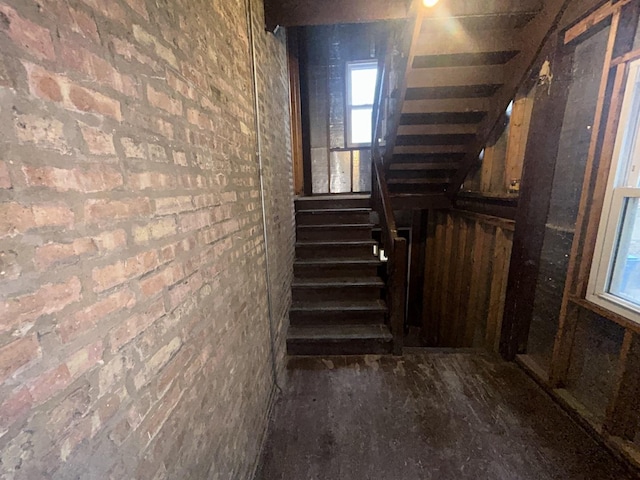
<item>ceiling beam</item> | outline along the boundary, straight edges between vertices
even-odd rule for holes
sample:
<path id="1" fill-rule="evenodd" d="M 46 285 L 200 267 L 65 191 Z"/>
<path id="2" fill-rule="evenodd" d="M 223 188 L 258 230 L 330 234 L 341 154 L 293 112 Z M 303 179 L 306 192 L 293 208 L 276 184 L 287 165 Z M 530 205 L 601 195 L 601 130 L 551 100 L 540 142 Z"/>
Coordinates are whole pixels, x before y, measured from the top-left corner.
<path id="1" fill-rule="evenodd" d="M 272 30 L 277 26 L 289 27 L 296 26 L 335 24 L 350 23 L 364 23 L 384 20 L 403 19 L 409 17 L 412 0 L 265 0 L 265 16 L 267 29 Z M 541 8 L 542 0 L 484 0 L 480 1 L 458 0 L 447 0 L 430 9 L 423 9 L 426 18 L 465 17 L 483 15 L 507 15 L 529 13 L 537 13 Z"/>
<path id="2" fill-rule="evenodd" d="M 267 29 L 272 30 L 277 26 L 289 27 L 298 26 L 357 23 L 365 23 L 384 20 L 405 19 L 409 14 L 410 1 L 405 0 L 275 0 L 265 0 L 265 17 Z"/>

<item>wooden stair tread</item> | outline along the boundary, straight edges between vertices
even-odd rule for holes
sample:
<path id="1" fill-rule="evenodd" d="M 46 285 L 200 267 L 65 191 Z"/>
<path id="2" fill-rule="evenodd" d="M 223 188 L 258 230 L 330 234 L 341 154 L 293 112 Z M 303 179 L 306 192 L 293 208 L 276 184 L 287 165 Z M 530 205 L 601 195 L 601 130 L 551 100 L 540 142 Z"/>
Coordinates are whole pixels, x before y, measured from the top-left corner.
<path id="1" fill-rule="evenodd" d="M 337 287 L 360 286 L 367 286 L 384 287 L 384 283 L 380 277 L 319 277 L 315 278 L 295 278 L 292 284 L 293 287 L 310 288 L 328 288 Z"/>
<path id="2" fill-rule="evenodd" d="M 371 258 L 351 257 L 320 258 L 312 258 L 296 259 L 294 263 L 297 265 L 320 265 L 324 266 L 329 265 L 339 265 L 343 266 L 348 265 L 367 265 L 376 266 L 382 263 L 378 258 L 371 255 Z"/>
<path id="3" fill-rule="evenodd" d="M 302 311 L 336 311 L 340 312 L 359 311 L 381 312 L 387 310 L 386 304 L 383 300 L 377 299 L 369 300 L 325 300 L 317 301 L 313 300 L 309 301 L 294 301 L 291 307 L 291 311 L 297 312 Z"/>
<path id="4" fill-rule="evenodd" d="M 397 171 L 408 171 L 412 170 L 421 171 L 433 171 L 456 170 L 460 164 L 456 163 L 393 163 L 393 160 L 389 168 L 390 172 Z"/>
<path id="5" fill-rule="evenodd" d="M 329 194 L 325 195 L 298 196 L 295 200 L 297 202 L 303 202 L 321 200 L 329 202 L 335 200 L 370 200 L 371 196 L 368 194 Z"/>
<path id="6" fill-rule="evenodd" d="M 319 247 L 326 246 L 373 246 L 379 243 L 374 240 L 303 240 L 296 242 L 296 246 L 300 246 L 304 247 L 315 246 Z"/>
<path id="7" fill-rule="evenodd" d="M 375 224 L 369 223 L 347 223 L 349 224 L 342 223 L 337 224 L 319 224 L 301 225 L 297 225 L 297 229 L 331 229 L 342 228 L 346 229 L 357 228 L 371 228 L 375 227 Z"/>
<path id="8" fill-rule="evenodd" d="M 355 340 L 368 340 L 373 339 L 387 342 L 391 342 L 393 338 L 388 328 L 384 325 L 351 325 L 309 326 L 305 325 L 301 326 L 295 325 L 289 327 L 288 337 L 288 341 L 301 342 L 347 342 Z"/>
<path id="9" fill-rule="evenodd" d="M 333 208 L 311 209 L 300 209 L 295 213 L 310 214 L 308 215 L 319 214 L 325 214 L 329 213 L 342 214 L 340 213 L 348 214 L 369 213 L 373 210 L 368 207 L 358 207 L 354 208 Z"/>

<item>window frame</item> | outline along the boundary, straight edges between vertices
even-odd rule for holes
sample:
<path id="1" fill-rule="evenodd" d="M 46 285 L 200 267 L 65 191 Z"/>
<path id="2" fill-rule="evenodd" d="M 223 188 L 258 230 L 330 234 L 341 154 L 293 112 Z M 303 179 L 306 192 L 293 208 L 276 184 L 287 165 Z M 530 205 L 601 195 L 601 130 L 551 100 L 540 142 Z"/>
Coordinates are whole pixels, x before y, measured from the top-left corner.
<path id="1" fill-rule="evenodd" d="M 614 279 L 614 267 L 628 199 L 640 197 L 640 59 L 627 65 L 627 78 L 623 97 L 623 101 L 603 205 L 587 289 L 586 299 L 591 302 L 625 317 L 634 322 L 640 324 L 640 306 L 609 292 Z"/>
<path id="2" fill-rule="evenodd" d="M 373 126 L 370 127 L 371 131 L 371 138 L 368 142 L 360 143 L 356 143 L 352 142 L 352 114 L 354 110 L 373 110 L 375 99 L 375 92 L 371 104 L 363 105 L 352 105 L 351 100 L 352 87 L 351 74 L 352 70 L 361 70 L 372 69 L 376 71 L 376 77 L 377 79 L 378 62 L 375 60 L 360 60 L 358 61 L 350 61 L 346 62 L 346 99 L 345 97 L 346 111 L 345 142 L 347 148 L 356 148 L 366 146 L 370 146 L 373 138 Z"/>

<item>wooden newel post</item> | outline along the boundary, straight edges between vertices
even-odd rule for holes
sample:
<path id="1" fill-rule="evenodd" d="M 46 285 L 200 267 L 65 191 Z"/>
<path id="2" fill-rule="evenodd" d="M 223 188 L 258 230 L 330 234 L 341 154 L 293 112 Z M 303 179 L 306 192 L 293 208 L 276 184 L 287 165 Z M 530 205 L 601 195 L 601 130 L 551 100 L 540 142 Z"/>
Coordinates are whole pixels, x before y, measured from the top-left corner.
<path id="1" fill-rule="evenodd" d="M 402 355 L 404 330 L 405 310 L 406 272 L 407 274 L 407 244 L 406 239 L 396 237 L 393 241 L 394 246 L 393 251 L 393 268 L 390 274 L 390 317 L 391 329 L 393 337 L 393 355 Z"/>

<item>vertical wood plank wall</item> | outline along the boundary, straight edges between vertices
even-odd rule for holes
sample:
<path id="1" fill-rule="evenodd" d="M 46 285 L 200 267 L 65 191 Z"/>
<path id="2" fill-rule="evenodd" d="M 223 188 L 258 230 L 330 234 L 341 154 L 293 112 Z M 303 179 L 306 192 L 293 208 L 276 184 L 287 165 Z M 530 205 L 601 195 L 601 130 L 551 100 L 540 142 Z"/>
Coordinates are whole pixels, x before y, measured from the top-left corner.
<path id="1" fill-rule="evenodd" d="M 502 319 L 509 263 L 513 238 L 514 222 L 500 218 L 469 212 L 453 210 L 449 211 L 435 211 L 429 218 L 426 247 L 424 301 L 422 336 L 429 346 L 446 347 L 483 347 L 497 352 Z"/>

